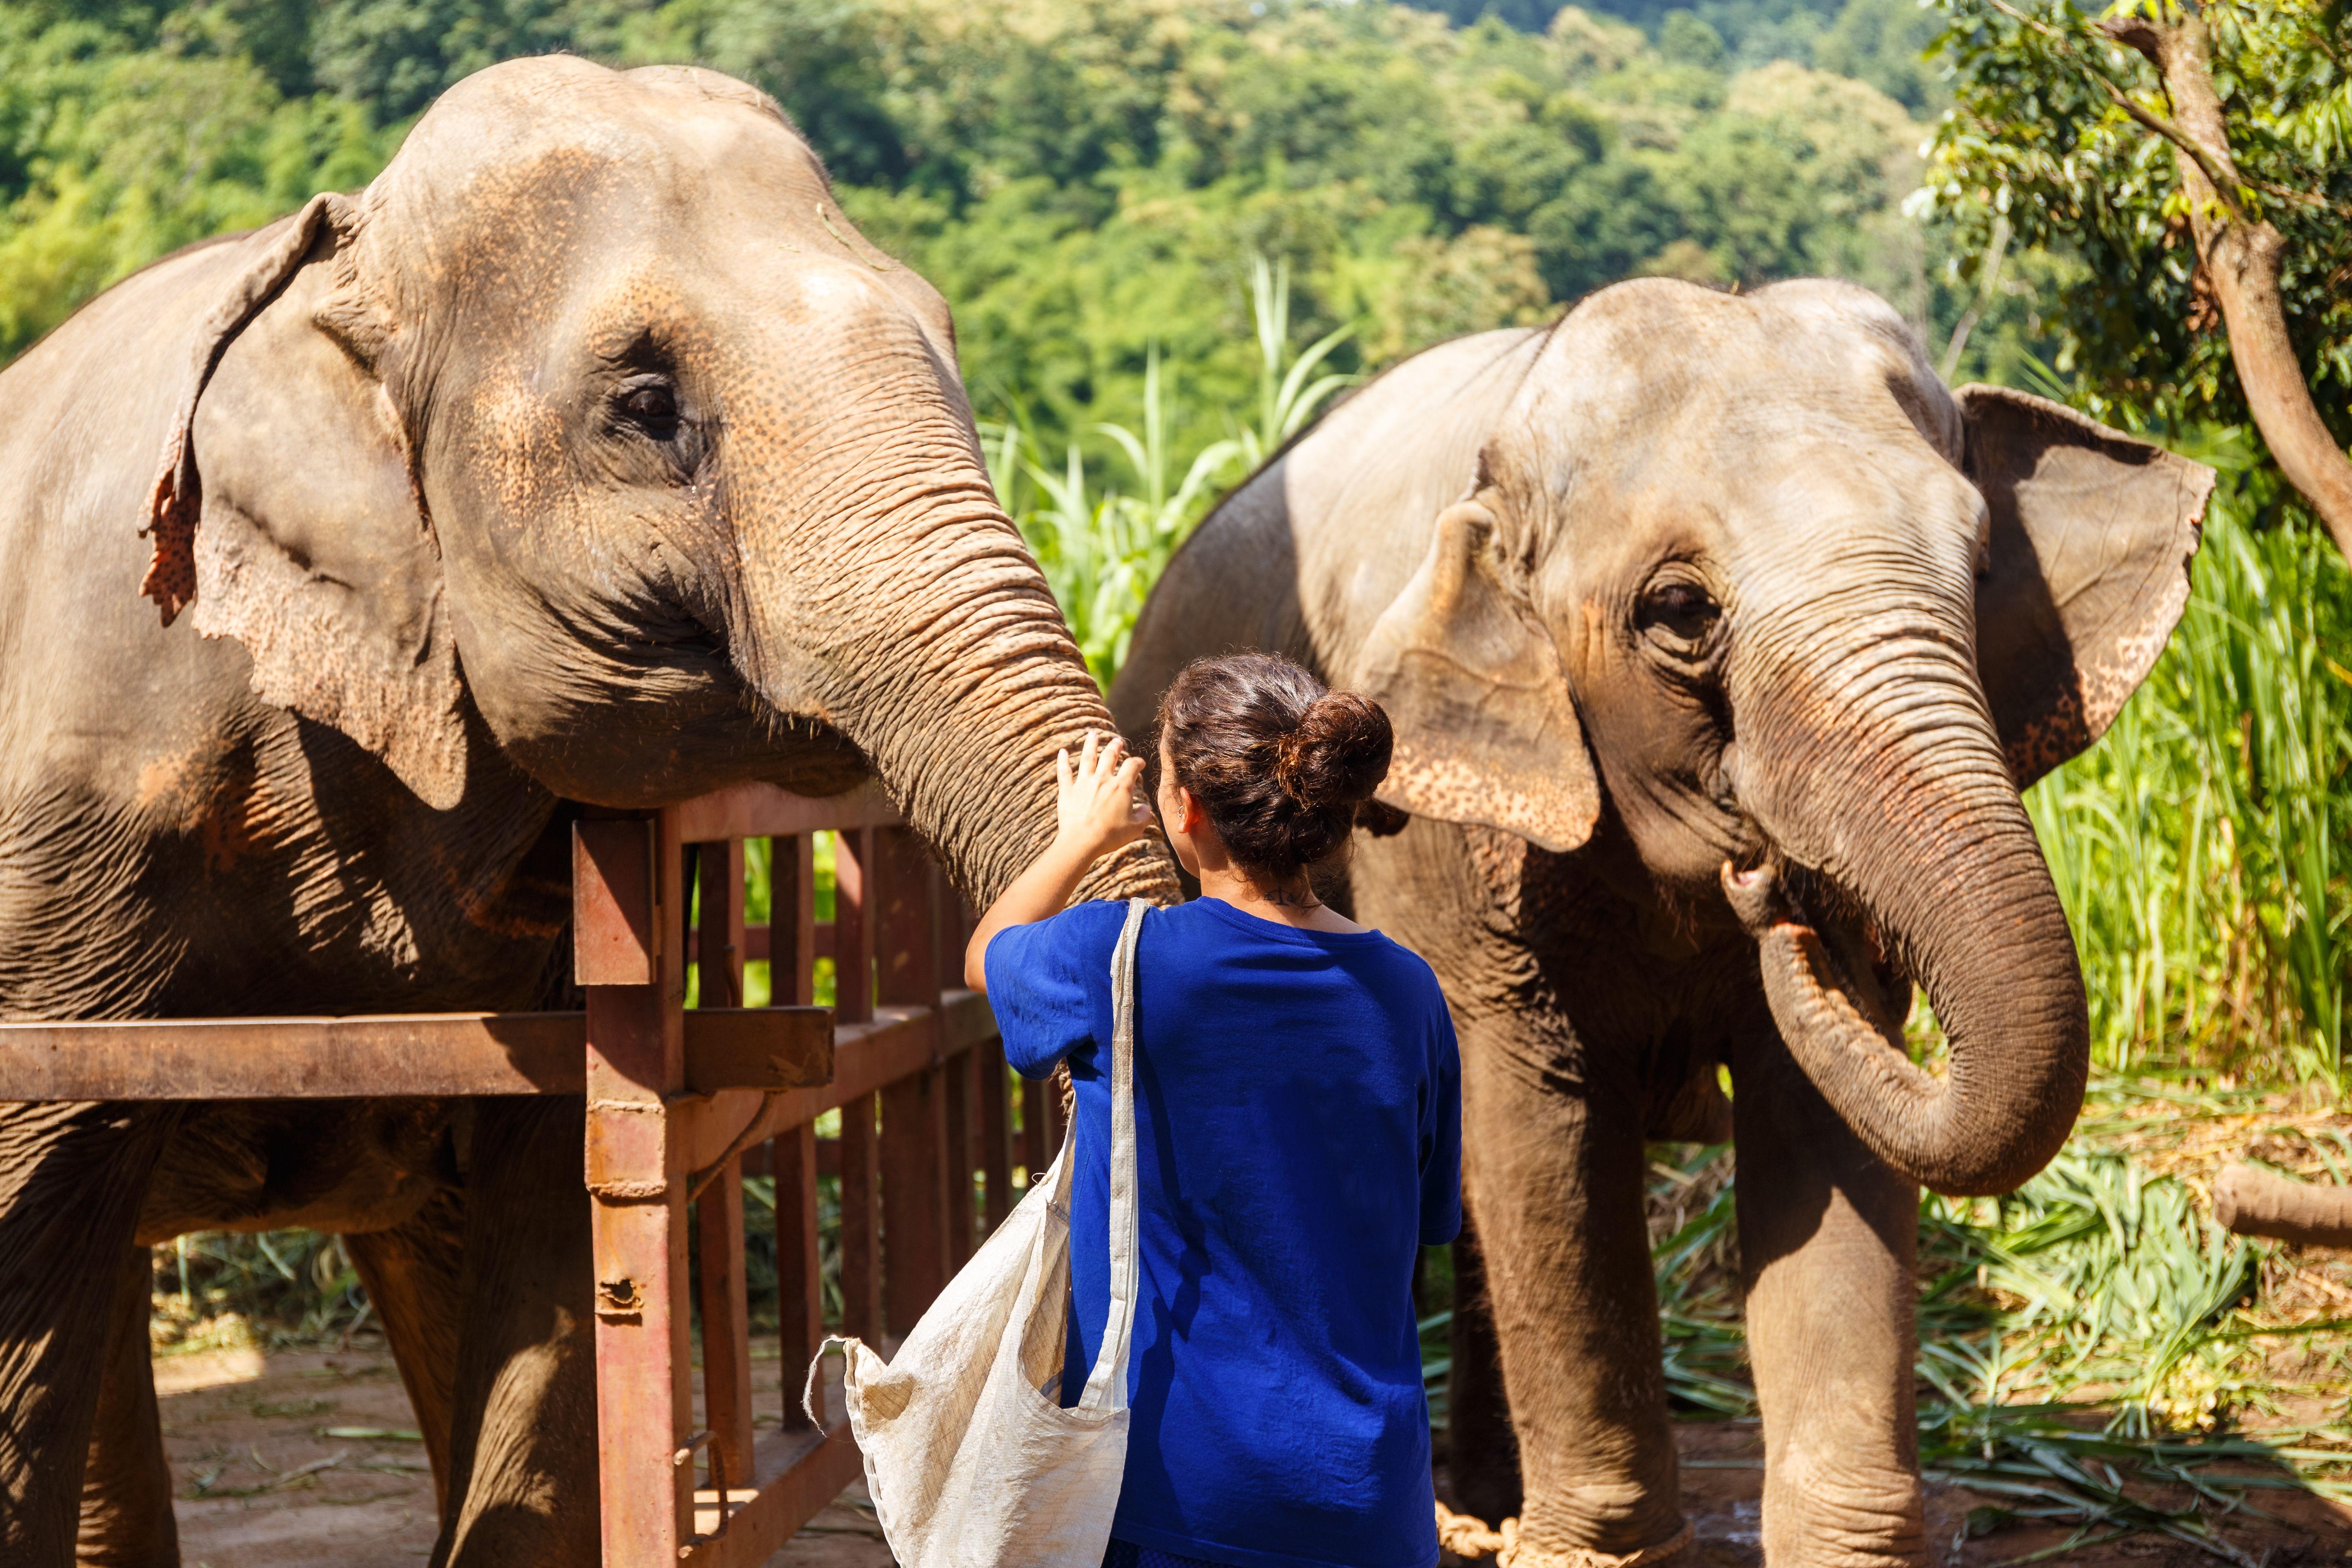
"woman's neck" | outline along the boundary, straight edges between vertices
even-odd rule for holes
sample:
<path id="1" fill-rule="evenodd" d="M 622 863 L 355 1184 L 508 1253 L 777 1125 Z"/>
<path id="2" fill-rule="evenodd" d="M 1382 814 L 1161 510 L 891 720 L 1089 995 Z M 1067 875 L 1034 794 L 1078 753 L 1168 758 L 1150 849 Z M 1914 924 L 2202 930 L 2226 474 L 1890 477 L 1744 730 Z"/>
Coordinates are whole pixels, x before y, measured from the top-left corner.
<path id="1" fill-rule="evenodd" d="M 1366 929 L 1337 913 L 1316 899 L 1303 871 L 1289 882 L 1267 889 L 1234 866 L 1213 867 L 1203 864 L 1199 870 L 1202 896 L 1217 899 L 1255 917 L 1304 930 L 1339 933 L 1360 932 Z"/>

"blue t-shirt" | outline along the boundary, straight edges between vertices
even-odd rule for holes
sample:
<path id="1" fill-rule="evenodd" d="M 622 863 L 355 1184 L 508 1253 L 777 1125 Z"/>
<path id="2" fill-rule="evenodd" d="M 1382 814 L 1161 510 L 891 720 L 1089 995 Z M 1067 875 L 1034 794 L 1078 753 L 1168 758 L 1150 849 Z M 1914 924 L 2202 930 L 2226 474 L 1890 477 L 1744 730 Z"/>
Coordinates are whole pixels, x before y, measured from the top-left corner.
<path id="1" fill-rule="evenodd" d="M 1428 964 L 1381 934 L 1304 931 L 1205 899 L 1146 915 L 1138 947 L 1135 1088 L 1141 1279 L 1129 1367 L 1131 1418 L 1114 1539 L 1248 1568 L 1431 1568 L 1437 1561 L 1427 1414 L 1411 1288 L 1418 1247 L 1451 1241 L 1459 1227 L 1459 1056 L 1447 1008 Z M 1109 963 L 1126 912 L 1121 903 L 1091 902 L 996 935 L 984 954 L 990 996 L 1012 1065 L 1037 1078 L 1067 1055 L 1076 1089 L 1076 1152 L 1071 1215 L 1072 1307 L 1063 1403 L 1073 1404 L 1092 1366 L 1108 1313 Z"/>

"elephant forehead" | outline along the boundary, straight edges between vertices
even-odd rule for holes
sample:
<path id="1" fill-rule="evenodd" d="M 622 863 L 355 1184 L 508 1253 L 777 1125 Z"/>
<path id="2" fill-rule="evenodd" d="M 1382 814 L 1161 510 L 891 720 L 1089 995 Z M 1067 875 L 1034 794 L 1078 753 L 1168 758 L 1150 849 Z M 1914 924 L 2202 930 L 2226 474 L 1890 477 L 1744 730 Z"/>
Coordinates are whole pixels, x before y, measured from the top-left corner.
<path id="1" fill-rule="evenodd" d="M 1668 280 L 1645 279 L 1603 290 L 1562 321 L 1521 388 L 1487 454 L 1489 472 L 1506 495 L 1538 517 L 1604 507 L 1616 515 L 1770 519 L 1794 508 L 1824 523 L 1904 510 L 1967 510 L 1956 470 L 1961 430 L 1956 407 L 1899 318 L 1867 291 L 1839 284 L 1780 285 L 1751 296 L 1733 296 Z"/>

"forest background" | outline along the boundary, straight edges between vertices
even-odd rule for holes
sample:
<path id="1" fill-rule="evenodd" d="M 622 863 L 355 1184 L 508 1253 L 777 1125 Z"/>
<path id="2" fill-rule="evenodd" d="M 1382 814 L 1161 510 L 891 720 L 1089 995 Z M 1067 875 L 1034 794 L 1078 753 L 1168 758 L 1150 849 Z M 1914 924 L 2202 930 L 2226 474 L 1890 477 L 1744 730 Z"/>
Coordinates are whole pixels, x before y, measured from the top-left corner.
<path id="1" fill-rule="evenodd" d="M 2295 1271 L 2205 1227 L 2198 1172 L 2257 1137 L 2282 1168 L 2352 1178 L 2352 1142 L 2336 1123 L 2352 898 L 2336 850 L 2352 826 L 2352 577 L 2294 504 L 2227 395 L 2191 399 L 2112 358 L 2141 311 L 2193 296 L 2158 164 L 2140 160 L 2146 291 L 2117 277 L 2121 227 L 2079 251 L 2058 219 L 2015 224 L 1969 153 L 1998 142 L 1970 103 L 2053 104 L 2041 78 L 1935 44 L 2020 14 L 1999 0 L 1448 1 L 1422 8 L 1307 0 L 0 0 L 0 363 L 114 279 L 186 242 L 270 220 L 319 190 L 364 184 L 436 92 L 499 58 L 562 48 L 617 64 L 694 60 L 751 79 L 779 98 L 827 163 L 849 216 L 947 295 L 1000 490 L 1041 557 L 1096 672 L 1108 679 L 1157 568 L 1224 489 L 1355 380 L 1446 336 L 1541 321 L 1619 278 L 1661 274 L 1724 289 L 1824 273 L 1865 284 L 1906 316 L 1949 381 L 1992 380 L 2073 401 L 2222 468 L 2182 628 L 2106 741 L 2029 795 L 2084 956 L 2100 1079 L 2078 1142 L 2015 1201 L 1923 1207 L 1924 1450 L 1936 1464 L 2045 1464 L 2070 1430 L 2046 1415 L 2001 1415 L 2015 1390 L 2098 1386 L 2119 1432 L 2224 1426 L 2352 1365 L 2352 1340 L 2310 1334 L 2309 1364 L 2267 1361 L 2259 1336 L 2352 1304 L 2352 1279 Z M 1672 1384 L 1684 1409 L 1743 1412 L 1727 1156 L 1705 1150 L 1653 1184 Z M 193 1329 L 207 1300 L 317 1331 L 365 1313 L 347 1261 L 331 1237 L 194 1238 L 159 1261 L 159 1338 Z M 2310 1479 L 2346 1476 L 2341 1394 L 2268 1438 Z M 2218 328 L 2183 314 L 2203 386 L 2227 385 Z M 2084 1521 L 2114 1515 L 2084 1482 Z"/>

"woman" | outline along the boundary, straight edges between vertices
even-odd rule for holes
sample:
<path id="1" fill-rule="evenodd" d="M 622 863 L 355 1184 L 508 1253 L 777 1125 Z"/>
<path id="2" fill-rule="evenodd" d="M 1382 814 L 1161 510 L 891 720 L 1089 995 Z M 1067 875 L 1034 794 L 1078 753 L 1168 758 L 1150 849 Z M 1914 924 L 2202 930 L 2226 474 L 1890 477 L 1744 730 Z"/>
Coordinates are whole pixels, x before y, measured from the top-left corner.
<path id="1" fill-rule="evenodd" d="M 1411 1286 L 1418 1247 L 1450 1241 L 1459 1226 L 1459 1058 L 1444 1001 L 1425 962 L 1317 901 L 1307 872 L 1344 850 L 1360 809 L 1387 773 L 1392 739 L 1385 714 L 1366 698 L 1331 691 L 1287 659 L 1249 654 L 1193 663 L 1179 675 L 1159 710 L 1151 792 L 1170 846 L 1202 889 L 1200 900 L 1147 916 L 1138 946 L 1135 1069 L 1141 1280 L 1129 1366 L 1131 1426 L 1108 1568 L 1202 1563 L 1270 1568 L 1430 1568 L 1436 1561 L 1428 1426 Z M 1066 1058 L 1077 1089 L 1071 1310 L 1061 1398 L 1073 1405 L 1091 1367 L 1108 1310 L 1109 963 L 1125 912 L 1116 902 L 1063 905 L 1094 860 L 1149 831 L 1151 811 L 1135 798 L 1144 762 L 1090 737 L 1075 765 L 1063 758 L 1057 837 L 982 918 L 966 954 L 967 983 L 990 993 L 1010 1061 L 1034 1078 Z"/>

